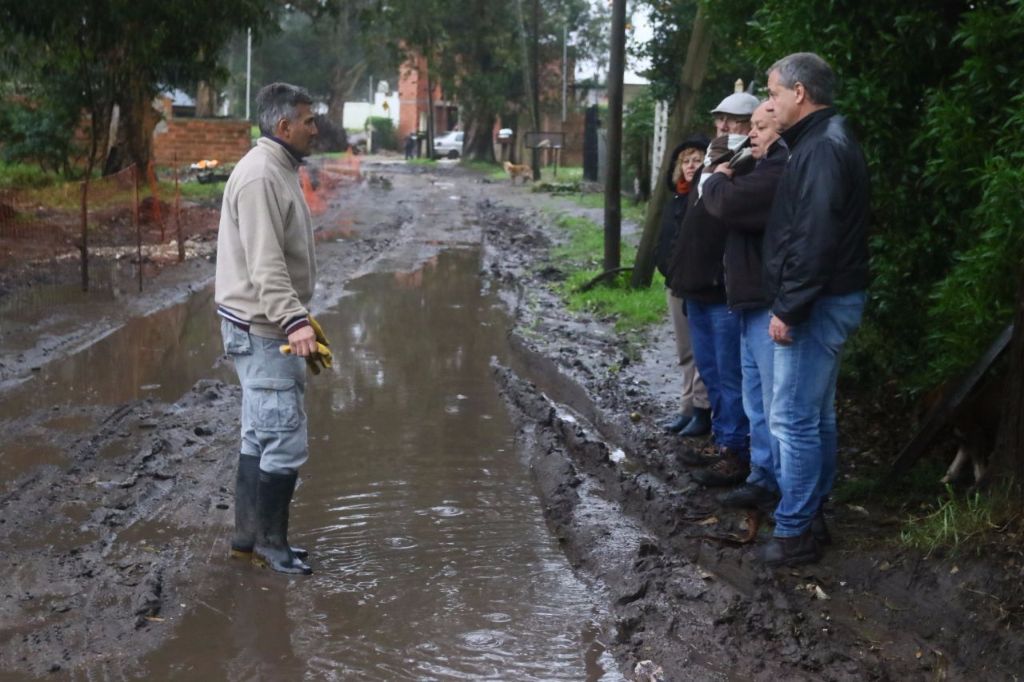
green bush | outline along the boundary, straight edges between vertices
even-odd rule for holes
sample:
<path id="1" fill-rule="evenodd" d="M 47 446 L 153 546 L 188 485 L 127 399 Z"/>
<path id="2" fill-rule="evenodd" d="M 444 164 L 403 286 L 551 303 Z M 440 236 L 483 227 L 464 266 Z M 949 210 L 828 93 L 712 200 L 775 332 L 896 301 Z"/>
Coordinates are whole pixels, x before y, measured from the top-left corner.
<path id="1" fill-rule="evenodd" d="M 369 117 L 366 122 L 373 127 L 373 147 L 376 149 L 386 149 L 396 151 L 398 150 L 398 143 L 395 130 L 394 125 L 391 119 L 386 117 Z"/>

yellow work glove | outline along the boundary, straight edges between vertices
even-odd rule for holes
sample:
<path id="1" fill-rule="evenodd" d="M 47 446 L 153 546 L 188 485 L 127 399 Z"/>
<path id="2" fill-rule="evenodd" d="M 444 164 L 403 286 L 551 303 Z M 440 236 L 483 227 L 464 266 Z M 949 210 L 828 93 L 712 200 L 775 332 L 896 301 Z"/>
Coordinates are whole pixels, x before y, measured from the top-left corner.
<path id="1" fill-rule="evenodd" d="M 309 313 L 308 318 L 309 322 L 315 333 L 316 341 L 326 347 L 330 345 L 321 326 L 315 318 Z"/>
<path id="2" fill-rule="evenodd" d="M 310 370 L 314 375 L 318 375 L 321 371 L 321 365 L 325 368 L 332 368 L 333 359 L 333 355 L 327 346 L 318 341 L 316 352 L 305 358 L 306 363 Z M 292 348 L 288 343 L 280 346 L 280 352 L 287 355 L 292 354 Z"/>

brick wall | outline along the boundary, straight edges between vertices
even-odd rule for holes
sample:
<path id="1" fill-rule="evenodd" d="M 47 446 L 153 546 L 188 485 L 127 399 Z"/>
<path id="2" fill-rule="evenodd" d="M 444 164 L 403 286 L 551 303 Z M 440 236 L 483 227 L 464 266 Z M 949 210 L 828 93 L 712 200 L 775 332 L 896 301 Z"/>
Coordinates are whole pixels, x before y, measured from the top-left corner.
<path id="1" fill-rule="evenodd" d="M 250 133 L 250 124 L 247 120 L 227 119 L 210 119 L 177 118 L 167 121 L 161 122 L 154 131 L 153 140 L 153 148 L 154 160 L 157 165 L 173 165 L 177 155 L 177 165 L 182 166 L 203 159 L 215 159 L 223 163 L 232 163 L 238 161 L 251 148 Z"/>

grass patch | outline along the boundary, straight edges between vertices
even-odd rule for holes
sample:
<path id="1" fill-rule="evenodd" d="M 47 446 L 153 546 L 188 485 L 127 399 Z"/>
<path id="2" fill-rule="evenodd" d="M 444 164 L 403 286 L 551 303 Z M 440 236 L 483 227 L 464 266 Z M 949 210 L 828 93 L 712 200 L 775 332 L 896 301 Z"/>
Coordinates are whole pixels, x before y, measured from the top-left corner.
<path id="1" fill-rule="evenodd" d="M 0 162 L 0 189 L 35 189 L 44 188 L 66 182 L 66 178 L 56 173 L 45 171 L 35 165 L 19 163 L 8 163 Z"/>
<path id="2" fill-rule="evenodd" d="M 646 202 L 635 203 L 631 198 L 623 197 L 620 205 L 623 219 L 642 225 L 646 214 L 647 206 Z M 584 208 L 597 209 L 603 210 L 605 206 L 605 198 L 603 193 L 585 193 L 572 196 L 573 200 Z"/>
<path id="3" fill-rule="evenodd" d="M 411 165 L 418 166 L 434 166 L 437 164 L 437 160 L 431 158 L 421 157 L 415 157 L 407 160 L 406 159 L 406 163 Z"/>
<path id="4" fill-rule="evenodd" d="M 911 516 L 905 523 L 900 535 L 901 542 L 909 547 L 931 553 L 941 548 L 956 554 L 974 546 L 980 551 L 984 544 L 977 541 L 1004 523 L 1007 516 L 1004 503 L 1000 495 L 990 496 L 975 492 L 964 496 L 956 494 L 947 484 L 947 495 L 936 502 L 936 508 L 923 516 Z"/>
<path id="5" fill-rule="evenodd" d="M 223 195 L 226 181 L 209 183 L 187 182 L 178 184 L 182 199 L 207 203 L 213 201 L 219 202 Z M 160 181 L 159 186 L 162 200 L 169 201 L 173 200 L 174 192 L 174 182 Z"/>
<path id="6" fill-rule="evenodd" d="M 508 177 L 501 165 L 489 163 L 490 162 L 476 160 L 472 161 L 464 160 L 459 164 L 466 168 L 479 173 L 492 180 L 502 180 Z"/>
<path id="7" fill-rule="evenodd" d="M 568 241 L 552 250 L 553 259 L 567 265 L 568 278 L 559 285 L 558 291 L 566 301 L 570 310 L 615 318 L 615 329 L 620 332 L 643 328 L 661 321 L 665 316 L 665 304 L 664 293 L 657 286 L 644 289 L 632 289 L 629 285 L 630 273 L 624 272 L 609 281 L 584 292 L 579 290 L 581 286 L 602 272 L 603 248 L 603 228 L 590 220 L 576 216 L 562 215 L 556 219 L 556 224 L 568 233 Z M 631 262 L 622 265 L 631 266 Z"/>
<path id="8" fill-rule="evenodd" d="M 543 167 L 541 170 L 541 181 L 560 183 L 581 182 L 583 179 L 583 169 L 581 166 L 559 167 L 556 175 L 554 166 L 550 167 Z"/>

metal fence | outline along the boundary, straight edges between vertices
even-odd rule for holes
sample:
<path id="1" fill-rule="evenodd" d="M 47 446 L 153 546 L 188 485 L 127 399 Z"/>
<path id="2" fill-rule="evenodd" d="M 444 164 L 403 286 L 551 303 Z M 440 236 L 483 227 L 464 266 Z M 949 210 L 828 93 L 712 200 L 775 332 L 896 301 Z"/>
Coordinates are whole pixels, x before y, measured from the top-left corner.
<path id="1" fill-rule="evenodd" d="M 216 216 L 194 208 L 182 209 L 180 183 L 182 179 L 176 165 L 172 172 L 172 190 L 163 194 L 152 165 L 144 171 L 133 165 L 113 175 L 41 188 L 0 190 L 0 275 L 11 284 L 67 284 L 76 280 L 84 291 L 90 289 L 93 271 L 98 267 L 108 271 L 114 265 L 122 271 L 133 265 L 140 292 L 146 276 L 156 273 L 164 265 L 186 259 L 186 236 L 215 226 Z"/>

